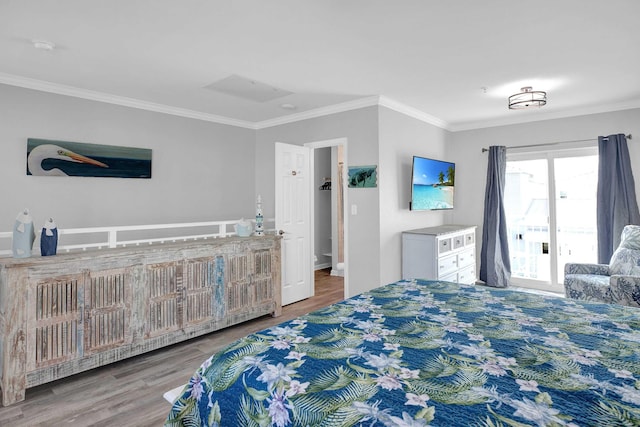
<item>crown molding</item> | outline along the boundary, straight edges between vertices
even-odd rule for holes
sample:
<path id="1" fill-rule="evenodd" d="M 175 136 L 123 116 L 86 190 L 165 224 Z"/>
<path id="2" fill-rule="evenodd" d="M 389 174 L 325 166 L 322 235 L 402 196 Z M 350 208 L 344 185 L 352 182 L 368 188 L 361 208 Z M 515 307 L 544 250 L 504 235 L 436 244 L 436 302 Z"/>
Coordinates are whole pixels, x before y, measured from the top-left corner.
<path id="1" fill-rule="evenodd" d="M 258 122 L 255 125 L 256 129 L 262 129 L 309 119 L 316 118 L 333 114 L 354 110 L 371 106 L 375 106 L 379 105 L 379 96 L 369 96 L 354 100 L 302 112 Z"/>
<path id="2" fill-rule="evenodd" d="M 379 105 L 390 109 L 421 121 L 428 123 L 445 130 L 450 130 L 450 126 L 448 122 L 426 113 L 413 107 L 411 107 L 391 99 L 384 96 L 381 96 L 379 100 Z"/>
<path id="3" fill-rule="evenodd" d="M 354 110 L 371 106 L 382 106 L 416 119 L 449 131 L 449 124 L 445 121 L 417 109 L 383 96 L 369 96 L 355 100 L 290 115 L 277 118 L 256 123 L 256 129 L 262 129 L 285 124 L 347 111 Z"/>
<path id="4" fill-rule="evenodd" d="M 526 117 L 505 117 L 497 119 L 487 120 L 483 120 L 453 124 L 449 125 L 452 132 L 473 130 L 486 128 L 521 124 L 542 121 L 566 118 L 605 113 L 640 108 L 640 99 L 628 102 L 604 105 L 593 106 L 540 114 L 533 115 Z"/>
<path id="5" fill-rule="evenodd" d="M 46 92 L 116 105 L 193 119 L 255 130 L 263 129 L 271 127 L 358 109 L 373 106 L 382 106 L 416 119 L 433 125 L 448 131 L 455 132 L 565 118 L 640 108 L 640 100 L 614 104 L 593 106 L 581 108 L 533 115 L 525 117 L 521 115 L 501 118 L 455 123 L 450 123 L 417 109 L 383 96 L 369 96 L 346 102 L 310 110 L 281 117 L 257 122 L 242 120 L 131 98 L 34 79 L 4 73 L 0 73 L 0 84 L 4 84 Z"/>
<path id="6" fill-rule="evenodd" d="M 188 118 L 255 130 L 263 129 L 271 127 L 363 108 L 373 106 L 382 106 L 444 129 L 449 130 L 449 126 L 447 122 L 384 96 L 369 96 L 345 102 L 259 122 L 253 122 L 226 117 L 142 100 L 85 89 L 19 76 L 4 73 L 0 73 L 0 83 L 18 87 L 100 102 Z"/>
<path id="7" fill-rule="evenodd" d="M 523 115 L 457 123 L 450 123 L 419 110 L 383 96 L 369 96 L 346 102 L 258 122 L 251 122 L 152 102 L 54 83 L 4 73 L 0 73 L 0 84 L 4 84 L 62 95 L 133 108 L 215 123 L 256 130 L 358 109 L 373 106 L 382 106 L 419 120 L 449 131 L 453 132 L 519 124 L 617 111 L 640 108 L 640 100 L 614 104 L 593 106 L 575 109 L 532 115 L 525 117 Z"/>
<path id="8" fill-rule="evenodd" d="M 89 100 L 166 114 L 199 120 L 234 126 L 256 130 L 255 123 L 230 118 L 167 105 L 144 101 L 132 98 L 121 96 L 59 84 L 4 73 L 0 73 L 0 83 L 30 89 Z"/>

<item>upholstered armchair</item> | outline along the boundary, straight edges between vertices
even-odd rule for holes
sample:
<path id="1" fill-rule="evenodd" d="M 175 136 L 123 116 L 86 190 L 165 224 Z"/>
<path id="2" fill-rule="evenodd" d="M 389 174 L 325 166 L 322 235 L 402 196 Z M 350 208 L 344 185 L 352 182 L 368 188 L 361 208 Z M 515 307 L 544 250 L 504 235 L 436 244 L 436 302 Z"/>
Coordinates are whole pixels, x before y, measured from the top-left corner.
<path id="1" fill-rule="evenodd" d="M 564 282 L 565 294 L 569 298 L 619 304 L 629 306 L 640 307 L 640 226 L 634 225 L 626 225 L 622 232 L 620 245 L 613 254 L 609 264 L 589 264 L 567 263 L 565 267 L 565 278 Z"/>

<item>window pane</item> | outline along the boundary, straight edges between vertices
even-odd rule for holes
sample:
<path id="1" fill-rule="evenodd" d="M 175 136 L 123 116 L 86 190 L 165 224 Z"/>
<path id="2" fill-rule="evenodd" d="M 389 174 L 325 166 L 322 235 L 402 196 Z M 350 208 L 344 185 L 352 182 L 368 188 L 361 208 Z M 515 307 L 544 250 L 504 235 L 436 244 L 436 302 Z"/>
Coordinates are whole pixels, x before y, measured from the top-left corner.
<path id="1" fill-rule="evenodd" d="M 558 250 L 558 280 L 562 283 L 564 279 L 564 265 L 568 262 L 593 263 L 597 262 L 596 202 L 598 159 L 596 155 L 590 156 L 562 158 L 555 159 L 556 206 Z"/>
<path id="2" fill-rule="evenodd" d="M 538 160 L 508 161 L 506 169 L 505 196 L 505 210 L 507 218 L 507 226 L 509 238 L 509 248 L 511 259 L 512 278 L 518 278 L 550 281 L 549 228 L 548 224 L 549 216 L 547 159 L 539 159 Z"/>

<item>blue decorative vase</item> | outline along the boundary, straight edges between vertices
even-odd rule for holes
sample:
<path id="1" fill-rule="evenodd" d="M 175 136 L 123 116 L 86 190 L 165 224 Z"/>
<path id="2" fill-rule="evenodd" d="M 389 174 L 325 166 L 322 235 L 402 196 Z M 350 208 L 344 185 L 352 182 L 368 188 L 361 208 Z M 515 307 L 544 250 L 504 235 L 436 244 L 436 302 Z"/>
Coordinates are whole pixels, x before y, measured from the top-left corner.
<path id="1" fill-rule="evenodd" d="M 27 258 L 31 256 L 33 244 L 35 240 L 35 234 L 32 217 L 31 216 L 28 209 L 24 209 L 16 218 L 13 229 L 12 249 L 13 257 L 16 258 Z"/>
<path id="2" fill-rule="evenodd" d="M 49 256 L 56 255 L 57 250 L 58 236 L 58 232 L 57 227 L 55 223 L 51 217 L 44 225 L 42 229 L 40 241 L 40 250 L 42 256 Z"/>

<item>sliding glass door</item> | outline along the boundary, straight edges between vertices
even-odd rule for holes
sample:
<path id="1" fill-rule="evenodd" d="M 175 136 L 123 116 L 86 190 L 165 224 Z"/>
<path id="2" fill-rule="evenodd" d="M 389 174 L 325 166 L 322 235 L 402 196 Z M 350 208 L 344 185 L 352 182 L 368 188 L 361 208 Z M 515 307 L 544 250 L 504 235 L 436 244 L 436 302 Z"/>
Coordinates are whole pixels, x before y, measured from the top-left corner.
<path id="1" fill-rule="evenodd" d="M 597 262 L 596 202 L 598 166 L 598 155 L 558 158 L 554 159 L 556 204 L 556 220 L 557 238 L 558 280 L 562 283 L 564 279 L 564 265 L 569 262 Z"/>
<path id="2" fill-rule="evenodd" d="M 507 221 L 507 230 L 509 238 L 509 249 L 511 261 L 512 278 L 536 281 L 550 282 L 551 274 L 551 266 L 548 245 L 550 241 L 549 220 L 549 193 L 547 159 L 533 159 L 529 160 L 507 160 L 505 191 L 505 210 Z M 517 280 L 522 284 L 522 280 Z"/>
<path id="3" fill-rule="evenodd" d="M 564 266 L 566 262 L 596 262 L 596 220 L 597 152 L 595 148 L 535 153 L 508 153 L 505 189 L 505 204 L 512 272 L 512 284 L 557 292 L 563 292 Z"/>

